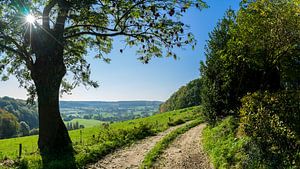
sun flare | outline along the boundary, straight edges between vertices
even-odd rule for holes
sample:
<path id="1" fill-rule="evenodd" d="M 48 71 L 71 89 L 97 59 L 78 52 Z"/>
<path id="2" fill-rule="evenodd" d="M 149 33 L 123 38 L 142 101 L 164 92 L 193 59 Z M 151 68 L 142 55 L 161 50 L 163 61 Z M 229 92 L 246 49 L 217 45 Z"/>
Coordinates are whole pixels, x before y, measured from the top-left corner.
<path id="1" fill-rule="evenodd" d="M 34 23 L 36 19 L 33 15 L 29 14 L 26 16 L 26 22 L 31 23 L 29 24 L 33 24 Z"/>

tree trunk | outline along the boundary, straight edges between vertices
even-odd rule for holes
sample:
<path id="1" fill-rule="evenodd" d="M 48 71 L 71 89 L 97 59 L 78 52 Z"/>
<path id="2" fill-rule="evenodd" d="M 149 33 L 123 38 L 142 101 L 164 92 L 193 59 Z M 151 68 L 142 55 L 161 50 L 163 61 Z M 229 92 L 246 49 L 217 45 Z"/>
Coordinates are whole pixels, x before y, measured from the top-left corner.
<path id="1" fill-rule="evenodd" d="M 74 160 L 73 152 L 72 143 L 67 130 L 60 115 L 59 106 L 59 94 L 60 86 L 62 79 L 66 73 L 66 69 L 63 63 L 62 59 L 56 60 L 57 57 L 47 57 L 39 57 L 34 65 L 33 69 L 31 74 L 35 84 L 37 92 L 38 100 L 39 124 L 39 136 L 38 145 L 43 161 L 44 166 L 54 161 L 60 160 L 71 162 L 71 165 L 75 165 Z M 69 168 L 75 168 L 73 167 L 66 167 Z"/>

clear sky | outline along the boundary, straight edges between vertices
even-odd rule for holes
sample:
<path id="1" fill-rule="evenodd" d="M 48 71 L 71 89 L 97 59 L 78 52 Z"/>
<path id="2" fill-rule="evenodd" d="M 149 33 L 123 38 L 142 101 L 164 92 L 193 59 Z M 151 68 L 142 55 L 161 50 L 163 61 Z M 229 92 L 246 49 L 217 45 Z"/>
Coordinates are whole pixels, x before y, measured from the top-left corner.
<path id="1" fill-rule="evenodd" d="M 205 44 L 208 39 L 208 33 L 212 31 L 218 20 L 222 18 L 226 10 L 230 7 L 237 10 L 240 0 L 205 0 L 210 7 L 201 11 L 193 9 L 186 13 L 183 18 L 183 22 L 191 26 L 191 30 L 195 36 L 198 43 L 194 51 L 189 48 L 185 50 L 176 50 L 177 55 L 180 57 L 177 61 L 171 58 L 153 58 L 149 64 L 143 64 L 138 61 L 134 49 L 127 49 L 121 54 L 119 50 L 122 44 L 117 38 L 114 44 L 114 48 L 110 54 L 105 57 L 110 57 L 112 60 L 110 64 L 103 63 L 102 61 L 92 58 L 92 56 L 87 56 L 88 60 L 91 64 L 92 74 L 92 79 L 99 82 L 100 87 L 96 89 L 91 88 L 79 87 L 72 91 L 72 95 L 66 95 L 61 98 L 63 100 L 78 100 L 83 101 L 87 100 L 108 101 L 131 100 L 155 100 L 164 101 L 181 86 L 200 76 L 199 67 L 200 61 L 205 59 L 204 52 L 204 48 Z M 3 82 L 0 81 L 0 97 L 7 96 L 23 99 L 27 98 L 25 90 L 18 87 L 18 82 L 12 77 L 9 81 Z"/>

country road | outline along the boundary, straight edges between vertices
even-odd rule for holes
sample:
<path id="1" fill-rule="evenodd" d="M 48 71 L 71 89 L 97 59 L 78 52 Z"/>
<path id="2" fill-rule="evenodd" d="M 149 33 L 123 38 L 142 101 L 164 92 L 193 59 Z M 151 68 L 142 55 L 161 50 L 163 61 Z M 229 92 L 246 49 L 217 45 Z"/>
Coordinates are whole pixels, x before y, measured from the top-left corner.
<path id="1" fill-rule="evenodd" d="M 206 154 L 203 150 L 201 144 L 201 136 L 202 131 L 206 125 L 205 124 L 201 124 L 197 126 L 196 126 L 177 138 L 175 140 L 163 153 L 160 158 L 156 163 L 153 168 L 158 169 L 211 169 L 214 167 L 212 167 Z"/>
<path id="2" fill-rule="evenodd" d="M 159 133 L 155 136 L 151 136 L 137 142 L 128 147 L 122 148 L 106 156 L 102 159 L 97 162 L 96 164 L 88 165 L 87 168 L 92 169 L 138 169 L 143 160 L 145 156 L 155 145 L 155 144 L 165 136 L 174 130 L 186 124 L 183 124 L 170 128 L 163 132 Z"/>
<path id="3" fill-rule="evenodd" d="M 206 155 L 203 151 L 201 145 L 201 133 L 206 124 L 201 124 L 196 126 L 177 138 L 173 142 L 168 149 L 166 149 L 156 163 L 153 168 L 158 169 L 210 169 L 212 168 Z M 112 153 L 99 160 L 97 163 L 88 165 L 87 168 L 92 169 L 138 169 L 142 162 L 145 156 L 155 145 L 158 142 L 165 136 L 174 130 L 186 124 L 182 124 L 177 126 L 169 128 L 167 131 L 162 132 L 155 136 L 151 136 L 137 142 L 127 147 L 119 149 Z"/>

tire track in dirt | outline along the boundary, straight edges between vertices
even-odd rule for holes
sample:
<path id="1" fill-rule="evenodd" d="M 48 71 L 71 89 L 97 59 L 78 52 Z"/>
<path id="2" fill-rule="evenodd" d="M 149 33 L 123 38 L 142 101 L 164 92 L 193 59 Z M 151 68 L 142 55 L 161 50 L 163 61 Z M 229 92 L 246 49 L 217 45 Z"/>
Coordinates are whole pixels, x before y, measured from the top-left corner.
<path id="1" fill-rule="evenodd" d="M 154 165 L 153 169 L 211 169 L 213 168 L 209 161 L 208 157 L 204 151 L 201 144 L 202 134 L 203 129 L 207 125 L 203 124 L 201 124 L 191 129 L 174 140 L 174 141 L 162 154 L 159 159 Z"/>
<path id="2" fill-rule="evenodd" d="M 97 163 L 90 165 L 87 166 L 87 168 L 92 169 L 138 169 L 142 162 L 146 154 L 154 147 L 156 143 L 162 139 L 165 136 L 174 130 L 182 126 L 188 124 L 186 123 L 173 127 L 171 127 L 165 131 L 157 134 L 158 135 L 148 137 L 133 144 L 127 147 L 119 149 L 112 153 L 99 160 Z"/>

